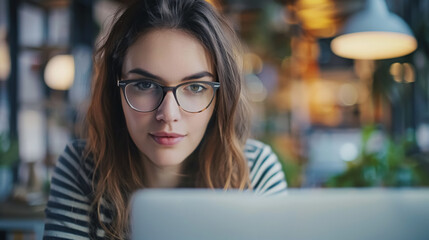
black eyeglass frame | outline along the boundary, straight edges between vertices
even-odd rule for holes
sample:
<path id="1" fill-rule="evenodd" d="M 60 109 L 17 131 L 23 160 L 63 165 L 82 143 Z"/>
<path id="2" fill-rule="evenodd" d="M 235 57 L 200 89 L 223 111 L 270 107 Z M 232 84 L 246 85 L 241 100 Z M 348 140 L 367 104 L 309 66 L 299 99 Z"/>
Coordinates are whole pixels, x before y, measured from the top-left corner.
<path id="1" fill-rule="evenodd" d="M 159 107 L 162 103 L 167 93 L 167 92 L 172 91 L 177 104 L 182 110 L 191 113 L 198 113 L 202 112 L 208 108 L 211 104 L 212 103 L 217 91 L 220 87 L 220 83 L 218 82 L 200 81 L 184 82 L 173 87 L 164 86 L 154 81 L 146 79 L 133 79 L 129 80 L 117 80 L 117 86 L 121 88 L 127 103 L 132 109 L 138 112 L 149 113 L 147 112 L 152 112 L 159 108 Z M 162 89 L 163 93 L 162 97 L 156 107 L 153 109 L 149 111 L 142 111 L 134 107 L 130 102 L 127 96 L 125 89 L 127 85 L 132 83 L 139 82 L 143 82 L 141 81 L 149 82 L 158 86 Z M 177 98 L 176 92 L 178 88 L 182 86 L 191 83 L 202 83 L 210 85 L 213 89 L 213 94 L 212 98 L 206 107 L 199 111 L 195 112 L 185 110 L 180 104 Z"/>

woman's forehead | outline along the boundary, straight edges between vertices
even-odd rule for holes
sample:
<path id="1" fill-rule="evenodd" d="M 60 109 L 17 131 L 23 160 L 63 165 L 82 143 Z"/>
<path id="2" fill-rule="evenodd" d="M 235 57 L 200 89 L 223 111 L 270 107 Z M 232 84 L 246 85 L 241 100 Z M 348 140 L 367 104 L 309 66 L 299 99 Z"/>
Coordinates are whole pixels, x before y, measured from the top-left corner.
<path id="1" fill-rule="evenodd" d="M 146 33 L 139 37 L 129 48 L 125 56 L 122 73 L 127 74 L 131 69 L 140 68 L 166 79 L 174 77 L 179 78 L 202 71 L 212 72 L 213 68 L 208 52 L 202 44 L 194 37 L 190 34 L 184 31 L 175 29 L 157 29 Z"/>

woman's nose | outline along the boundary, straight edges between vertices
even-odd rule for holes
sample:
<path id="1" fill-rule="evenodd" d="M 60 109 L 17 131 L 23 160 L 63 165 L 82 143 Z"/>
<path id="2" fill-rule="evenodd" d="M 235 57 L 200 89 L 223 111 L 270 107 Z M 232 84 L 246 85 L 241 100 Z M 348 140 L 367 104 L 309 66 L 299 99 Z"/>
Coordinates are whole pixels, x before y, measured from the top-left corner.
<path id="1" fill-rule="evenodd" d="M 181 111 L 172 91 L 168 91 L 165 96 L 161 104 L 158 108 L 156 114 L 156 119 L 159 121 L 170 122 L 174 122 L 179 120 L 180 119 Z"/>

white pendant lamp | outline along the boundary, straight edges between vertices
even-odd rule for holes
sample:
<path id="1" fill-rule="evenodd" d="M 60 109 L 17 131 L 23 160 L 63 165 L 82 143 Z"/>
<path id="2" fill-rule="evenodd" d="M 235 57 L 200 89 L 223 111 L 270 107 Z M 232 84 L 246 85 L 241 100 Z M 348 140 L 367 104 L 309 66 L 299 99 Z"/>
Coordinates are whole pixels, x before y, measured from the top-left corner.
<path id="1" fill-rule="evenodd" d="M 390 12 L 387 7 L 385 0 L 367 0 L 365 9 L 351 16 L 345 24 L 341 35 L 332 40 L 331 45 L 332 51 L 339 56 L 352 59 L 364 59 L 369 60 L 386 59 L 398 57 L 406 55 L 414 51 L 417 47 L 417 42 L 409 26 L 398 16 Z"/>

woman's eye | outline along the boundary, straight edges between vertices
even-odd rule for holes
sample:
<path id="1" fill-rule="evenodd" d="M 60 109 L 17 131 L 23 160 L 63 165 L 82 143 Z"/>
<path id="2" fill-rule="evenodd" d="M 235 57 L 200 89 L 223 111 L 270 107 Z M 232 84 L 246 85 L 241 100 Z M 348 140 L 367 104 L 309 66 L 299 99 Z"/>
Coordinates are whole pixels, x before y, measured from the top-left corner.
<path id="1" fill-rule="evenodd" d="M 135 87 L 140 90 L 147 90 L 155 88 L 157 86 L 154 83 L 146 81 L 141 81 L 143 82 L 138 82 L 134 84 L 134 88 Z"/>
<path id="2" fill-rule="evenodd" d="M 190 91 L 194 93 L 199 93 L 207 89 L 205 88 L 207 87 L 202 86 L 204 85 L 198 84 L 191 84 L 186 88 Z"/>

